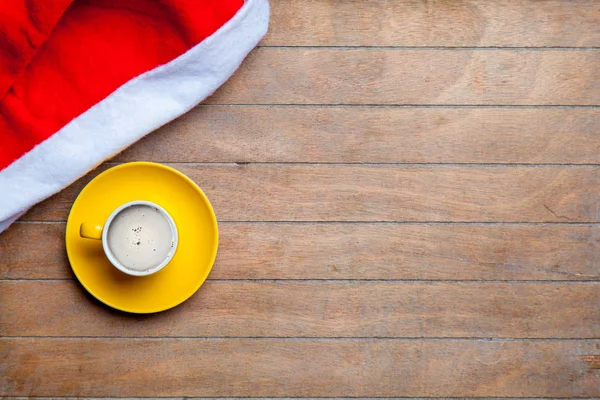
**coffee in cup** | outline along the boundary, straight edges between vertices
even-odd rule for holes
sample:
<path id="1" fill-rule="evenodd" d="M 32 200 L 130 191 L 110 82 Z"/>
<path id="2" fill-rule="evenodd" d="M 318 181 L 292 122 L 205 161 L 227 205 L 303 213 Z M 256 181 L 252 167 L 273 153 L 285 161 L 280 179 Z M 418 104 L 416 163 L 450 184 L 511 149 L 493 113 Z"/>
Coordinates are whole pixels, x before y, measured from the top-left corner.
<path id="1" fill-rule="evenodd" d="M 177 228 L 171 216 L 161 207 L 156 204 L 145 201 L 134 201 L 125 204 L 114 210 L 103 225 L 83 223 L 80 229 L 80 237 L 102 240 L 103 249 L 107 257 L 114 266 L 126 274 L 138 276 L 149 275 L 158 271 L 163 268 L 170 262 L 176 251 L 178 240 Z"/>

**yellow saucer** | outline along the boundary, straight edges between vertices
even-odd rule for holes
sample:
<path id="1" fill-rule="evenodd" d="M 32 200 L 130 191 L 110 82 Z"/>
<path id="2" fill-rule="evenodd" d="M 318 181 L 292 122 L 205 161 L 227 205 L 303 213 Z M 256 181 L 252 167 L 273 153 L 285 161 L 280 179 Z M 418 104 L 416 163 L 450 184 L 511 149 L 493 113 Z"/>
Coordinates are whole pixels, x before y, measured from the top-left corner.
<path id="1" fill-rule="evenodd" d="M 75 275 L 88 292 L 102 302 L 116 309 L 133 313 L 150 313 L 162 311 L 178 305 L 193 295 L 207 278 L 215 260 L 218 244 L 218 231 L 216 218 L 212 207 L 205 195 L 195 183 L 177 170 L 160 164 L 145 162 L 134 162 L 114 167 L 100 174 L 83 189 L 72 206 L 66 228 L 66 247 L 69 260 Z M 78 233 L 82 222 L 103 224 L 112 211 L 122 204 L 135 200 L 144 200 L 153 202 L 163 207 L 173 218 L 178 228 L 179 242 L 175 255 L 169 264 L 157 273 L 143 277 L 130 276 L 120 271 L 112 265 L 104 254 L 101 241 L 81 238 Z"/>

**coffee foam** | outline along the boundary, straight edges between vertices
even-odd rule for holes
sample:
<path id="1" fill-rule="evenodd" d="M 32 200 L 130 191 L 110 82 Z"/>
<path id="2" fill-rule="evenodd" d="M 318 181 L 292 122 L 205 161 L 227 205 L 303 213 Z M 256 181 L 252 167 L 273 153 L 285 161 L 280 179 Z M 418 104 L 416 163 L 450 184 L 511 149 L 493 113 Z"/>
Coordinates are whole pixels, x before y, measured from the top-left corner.
<path id="1" fill-rule="evenodd" d="M 131 271 L 140 272 L 151 270 L 159 266 L 170 255 L 174 245 L 174 234 L 169 220 L 156 208 L 149 205 L 132 205 L 119 212 L 112 221 L 107 232 L 107 241 L 108 247 L 113 256 L 122 266 Z"/>

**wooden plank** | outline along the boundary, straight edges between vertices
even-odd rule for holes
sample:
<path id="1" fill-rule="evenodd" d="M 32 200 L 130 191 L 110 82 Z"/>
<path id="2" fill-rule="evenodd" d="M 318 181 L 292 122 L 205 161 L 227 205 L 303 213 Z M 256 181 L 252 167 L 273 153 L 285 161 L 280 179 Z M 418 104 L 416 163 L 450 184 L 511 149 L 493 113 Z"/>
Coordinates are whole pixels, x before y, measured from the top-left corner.
<path id="1" fill-rule="evenodd" d="M 339 279 L 480 280 L 599 280 L 600 225 L 549 225 L 545 226 L 511 225 L 359 224 L 349 223 L 317 224 L 276 224 L 220 223 L 220 251 L 209 279 Z M 0 236 L 0 279 L 72 279 L 73 275 L 64 251 L 64 224 L 17 224 Z"/>
<path id="2" fill-rule="evenodd" d="M 313 107 L 259 106 L 245 107 L 229 106 L 200 106 L 141 141 L 117 157 L 117 161 L 135 161 L 141 159 L 160 162 L 309 162 L 332 163 L 571 163 L 575 164 L 600 163 L 600 113 L 597 109 L 575 108 L 564 109 L 448 108 Z"/>
<path id="3" fill-rule="evenodd" d="M 596 166 L 570 167 L 475 167 L 437 166 L 286 165 L 252 164 L 245 165 L 175 165 L 178 169 L 197 182 L 211 200 L 220 221 L 463 221 L 486 222 L 600 222 L 600 203 L 597 198 L 600 185 L 600 169 Z M 28 220 L 65 220 L 78 192 L 95 174 L 90 174 L 51 199 L 34 208 L 24 218 Z"/>
<path id="4" fill-rule="evenodd" d="M 588 363 L 588 368 L 593 369 L 600 369 L 600 355 L 593 355 L 591 356 L 586 356 L 582 358 Z"/>
<path id="5" fill-rule="evenodd" d="M 271 0 L 272 14 L 269 33 L 261 45 L 286 46 L 495 46 L 501 47 L 552 46 L 600 46 L 600 6 L 597 2 L 585 0 L 567 1 L 552 0 L 546 1 L 455 1 L 430 0 L 426 1 L 398 0 L 391 2 L 373 0 L 337 1 L 315 0 L 299 2 L 292 0 Z"/>
<path id="6" fill-rule="evenodd" d="M 113 396 L 118 397 L 173 396 L 252 396 L 309 397 L 362 396 L 367 397 L 412 396 L 585 397 L 600 396 L 600 375 L 597 370 L 590 370 L 582 357 L 595 353 L 600 344 L 599 340 L 539 341 L 429 340 L 330 340 L 236 339 L 229 340 L 67 339 L 6 339 L 0 339 L 0 394 L 18 396 Z"/>
<path id="7" fill-rule="evenodd" d="M 0 234 L 0 279 L 57 279 L 74 278 L 65 250 L 64 236 L 65 232 L 65 224 L 56 225 L 40 224 L 34 225 L 15 223 L 7 231 Z"/>
<path id="8" fill-rule="evenodd" d="M 467 50 L 348 49 L 329 49 L 259 48 L 251 54 L 232 78 L 207 101 L 212 104 L 373 104 L 406 105 L 424 104 L 433 105 L 600 105 L 600 51 L 531 50 Z"/>
<path id="9" fill-rule="evenodd" d="M 133 316 L 118 312 L 109 312 L 86 295 L 81 287 L 73 281 L 27 282 L 0 281 L 0 336 L 34 336 L 183 337 L 353 337 L 420 338 L 425 337 L 494 338 L 600 338 L 600 285 L 596 283 L 417 283 L 393 282 L 208 282 L 188 301 L 172 311 L 151 316 Z"/>

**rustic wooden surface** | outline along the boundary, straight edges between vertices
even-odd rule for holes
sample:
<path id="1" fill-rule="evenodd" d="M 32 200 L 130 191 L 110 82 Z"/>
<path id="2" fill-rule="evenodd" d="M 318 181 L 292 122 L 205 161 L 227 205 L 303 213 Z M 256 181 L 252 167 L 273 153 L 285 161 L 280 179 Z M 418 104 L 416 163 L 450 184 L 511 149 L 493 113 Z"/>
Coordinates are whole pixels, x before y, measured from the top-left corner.
<path id="1" fill-rule="evenodd" d="M 0 237 L 0 398 L 42 397 L 343 398 L 465 398 L 599 398 L 600 389 L 600 3 L 594 1 L 428 0 L 363 1 L 273 0 L 270 32 L 230 81 L 203 105 L 154 133 L 33 210 Z M 79 190 L 101 171 L 120 162 L 146 160 L 168 163 L 196 180 L 211 199 L 220 221 L 221 242 L 217 261 L 207 283 L 187 302 L 171 311 L 149 316 L 131 316 L 109 309 L 90 297 L 74 279 L 64 252 L 64 229 L 68 211 Z"/>

